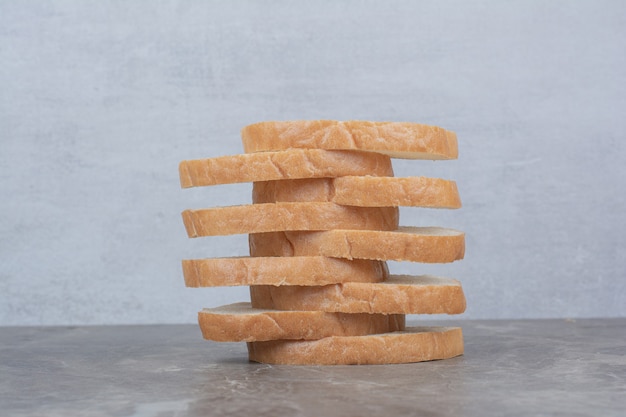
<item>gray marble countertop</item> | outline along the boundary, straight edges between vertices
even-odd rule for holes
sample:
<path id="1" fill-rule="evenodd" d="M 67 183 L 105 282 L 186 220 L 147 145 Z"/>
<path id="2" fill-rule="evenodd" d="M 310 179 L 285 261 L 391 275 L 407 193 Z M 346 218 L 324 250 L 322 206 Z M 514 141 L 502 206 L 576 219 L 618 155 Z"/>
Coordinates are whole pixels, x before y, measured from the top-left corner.
<path id="1" fill-rule="evenodd" d="M 442 325 L 462 325 L 466 347 L 464 356 L 448 360 L 401 365 L 346 366 L 326 367 L 272 366 L 248 362 L 244 344 L 206 342 L 194 325 L 75 327 L 0 327 L 0 415 L 5 416 L 235 416 L 444 416 L 626 416 L 626 319 L 591 319 L 587 320 L 517 320 L 436 322 Z"/>

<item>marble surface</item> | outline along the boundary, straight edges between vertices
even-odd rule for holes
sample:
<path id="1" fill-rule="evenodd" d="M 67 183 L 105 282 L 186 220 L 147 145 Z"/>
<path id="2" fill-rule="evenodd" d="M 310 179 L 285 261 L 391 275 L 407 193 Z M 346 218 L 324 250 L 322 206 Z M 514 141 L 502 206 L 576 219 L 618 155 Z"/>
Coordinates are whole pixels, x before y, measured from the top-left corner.
<path id="1" fill-rule="evenodd" d="M 0 416 L 205 416 L 213 415 L 272 416 L 394 416 L 398 415 L 443 416 L 626 416 L 626 318 L 618 319 L 484 321 L 461 321 L 465 336 L 465 356 L 448 360 L 405 365 L 314 367 L 272 366 L 248 362 L 244 344 L 206 342 L 195 325 L 81 327 L 0 327 Z"/>

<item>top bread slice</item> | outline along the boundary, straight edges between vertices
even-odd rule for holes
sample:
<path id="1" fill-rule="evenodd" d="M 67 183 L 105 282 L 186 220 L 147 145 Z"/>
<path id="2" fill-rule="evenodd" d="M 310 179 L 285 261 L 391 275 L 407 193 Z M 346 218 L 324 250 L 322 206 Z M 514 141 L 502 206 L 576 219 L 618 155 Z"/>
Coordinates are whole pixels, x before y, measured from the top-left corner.
<path id="1" fill-rule="evenodd" d="M 339 151 L 316 149 L 291 149 L 282 151 L 234 155 L 205 159 L 182 161 L 179 166 L 180 181 L 182 188 L 260 181 L 307 178 L 329 178 L 343 176 L 359 176 L 363 175 L 380 176 L 394 176 L 389 156 L 369 152 L 349 151 Z"/>
<path id="2" fill-rule="evenodd" d="M 241 134 L 245 152 L 273 151 L 294 148 L 352 150 L 368 151 L 385 154 L 395 158 L 440 160 L 445 159 L 455 159 L 459 156 L 456 135 L 452 132 L 439 127 L 413 123 L 393 122 L 347 121 L 315 120 L 317 121 L 275 121 L 256 123 L 243 128 Z"/>

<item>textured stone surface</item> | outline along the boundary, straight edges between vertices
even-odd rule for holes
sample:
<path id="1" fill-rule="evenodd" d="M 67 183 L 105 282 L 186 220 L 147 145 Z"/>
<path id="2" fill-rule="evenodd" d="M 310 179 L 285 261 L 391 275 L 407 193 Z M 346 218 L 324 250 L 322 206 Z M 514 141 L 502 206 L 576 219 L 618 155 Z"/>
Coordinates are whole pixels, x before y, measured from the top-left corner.
<path id="1" fill-rule="evenodd" d="M 221 344 L 203 341 L 196 325 L 47 328 L 0 328 L 0 409 L 5 416 L 144 416 L 167 415 L 184 416 L 229 415 L 272 416 L 434 416 L 588 416 L 621 417 L 626 406 L 626 319 L 591 320 L 461 321 L 443 323 L 462 326 L 465 339 L 465 356 L 447 360 L 405 365 L 314 367 L 260 365 L 248 362 L 245 344 Z"/>

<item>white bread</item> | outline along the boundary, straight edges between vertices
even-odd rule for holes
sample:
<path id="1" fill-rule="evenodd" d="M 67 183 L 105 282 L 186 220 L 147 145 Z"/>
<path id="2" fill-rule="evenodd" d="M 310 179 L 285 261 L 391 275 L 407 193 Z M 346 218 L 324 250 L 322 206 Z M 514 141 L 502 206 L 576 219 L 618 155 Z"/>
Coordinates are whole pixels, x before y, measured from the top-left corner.
<path id="1" fill-rule="evenodd" d="M 338 229 L 318 232 L 286 232 L 249 234 L 250 256 L 325 256 L 350 259 L 364 259 L 405 261 L 429 263 L 445 263 L 463 259 L 465 250 L 465 236 L 463 232 L 452 229 L 433 227 L 400 227 L 394 231 L 343 230 Z"/>
<path id="2" fill-rule="evenodd" d="M 261 285 L 325 285 L 352 281 L 359 282 L 382 282 L 388 275 L 388 270 L 385 262 L 369 260 L 350 260 L 317 256 L 300 256 L 296 257 L 242 257 L 184 260 L 182 264 L 185 282 L 188 287 L 234 286 Z"/>
<path id="3" fill-rule="evenodd" d="M 461 328 L 455 327 L 410 327 L 402 331 L 381 334 L 361 336 L 345 336 L 327 337 L 319 340 L 309 341 L 281 340 L 247 343 L 249 360 L 269 364 L 302 365 L 337 365 L 360 364 L 395 364 L 445 359 L 461 355 L 464 351 L 463 338 Z"/>
<path id="4" fill-rule="evenodd" d="M 457 187 L 455 182 L 436 178 L 418 177 L 385 177 L 363 176 L 346 176 L 337 178 L 321 178 L 254 182 L 252 194 L 254 203 L 284 202 L 297 201 L 328 201 L 343 205 L 366 207 L 392 207 L 403 206 L 456 209 L 462 207 Z"/>
<path id="5" fill-rule="evenodd" d="M 333 203 L 321 202 L 283 202 L 279 203 L 256 204 L 193 210 L 186 210 L 181 214 L 189 237 L 211 236 L 237 234 L 300 230 L 326 230 L 338 228 L 345 229 L 392 230 L 397 229 L 399 214 L 397 208 L 372 208 L 341 206 Z"/>
<path id="6" fill-rule="evenodd" d="M 250 233 L 250 257 L 184 260 L 183 267 L 186 284 L 192 287 L 250 285 L 252 302 L 203 310 L 197 315 L 204 338 L 220 341 L 247 341 L 250 360 L 278 364 L 357 364 L 400 363 L 449 358 L 463 353 L 463 340 L 460 328 L 405 328 L 404 314 L 458 314 L 465 310 L 465 298 L 459 281 L 430 277 L 390 276 L 385 260 L 421 262 L 451 262 L 464 257 L 465 245 L 464 233 L 455 230 L 439 228 L 398 227 L 399 206 L 458 208 L 462 205 L 454 181 L 420 177 L 394 178 L 390 158 L 425 159 L 455 159 L 458 154 L 456 135 L 441 128 L 410 123 L 317 121 L 265 122 L 245 127 L 241 133 L 246 154 L 182 162 L 179 167 L 181 187 L 188 187 L 247 182 L 253 182 L 253 205 L 183 211 L 182 216 L 188 235 L 192 237 Z"/>
<path id="7" fill-rule="evenodd" d="M 302 179 L 271 181 L 257 181 L 253 183 L 252 194 L 252 202 L 256 204 L 262 203 L 281 202 L 333 202 L 334 188 L 333 178 L 315 178 L 313 179 Z"/>
<path id="8" fill-rule="evenodd" d="M 319 339 L 330 336 L 356 336 L 402 330 L 405 328 L 405 317 L 401 315 L 361 314 L 328 313 L 316 311 L 282 311 L 258 309 L 253 309 L 249 303 L 238 303 L 211 309 L 204 309 L 198 313 L 198 320 L 204 339 L 224 342 L 253 341 L 260 341 L 282 339 L 297 339 L 310 340 Z"/>
<path id="9" fill-rule="evenodd" d="M 427 275 L 419 276 L 391 275 L 386 281 L 377 283 L 350 282 L 320 286 L 250 286 L 252 307 L 282 310 L 306 310 L 351 313 L 411 314 L 462 314 L 466 309 L 466 300 L 460 283 L 456 280 L 436 277 Z"/>
<path id="10" fill-rule="evenodd" d="M 274 151 L 293 148 L 357 150 L 381 153 L 397 158 L 416 159 L 455 159 L 459 156 L 456 136 L 453 132 L 437 127 L 413 123 L 391 122 L 345 121 L 316 120 L 314 121 L 276 121 L 256 123 L 243 128 L 241 134 L 245 152 Z"/>
<path id="11" fill-rule="evenodd" d="M 284 151 L 234 155 L 207 159 L 182 161 L 179 165 L 179 174 L 182 188 L 223 184 L 287 179 L 333 177 L 352 175 L 365 175 L 392 176 L 393 172 L 389 156 L 369 152 L 349 151 L 332 151 L 317 149 L 293 149 Z"/>

